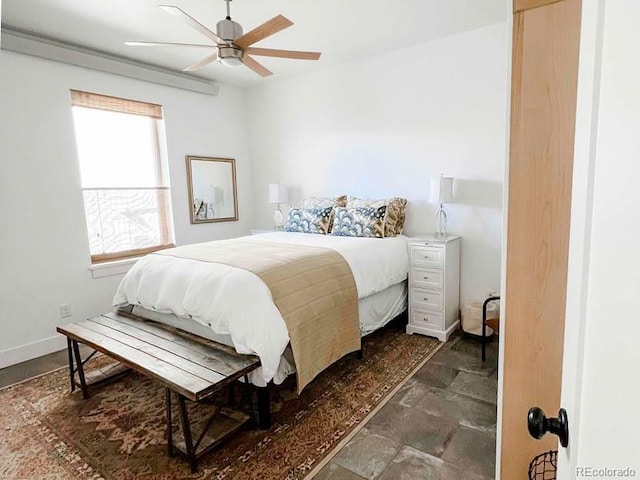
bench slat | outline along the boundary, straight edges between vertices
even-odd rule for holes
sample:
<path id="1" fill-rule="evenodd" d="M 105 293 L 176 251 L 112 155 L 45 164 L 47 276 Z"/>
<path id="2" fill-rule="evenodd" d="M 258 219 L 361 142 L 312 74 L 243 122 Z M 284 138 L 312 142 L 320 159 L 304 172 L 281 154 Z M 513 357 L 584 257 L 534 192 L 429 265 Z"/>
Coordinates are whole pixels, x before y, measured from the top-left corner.
<path id="1" fill-rule="evenodd" d="M 110 312 L 102 315 L 118 321 L 124 321 L 135 325 L 140 328 L 187 347 L 204 352 L 208 352 L 212 348 L 224 355 L 225 361 L 231 366 L 238 369 L 254 365 L 256 361 L 260 361 L 256 355 L 240 354 L 232 347 L 191 333 L 169 325 L 133 314 L 117 312 Z"/>
<path id="2" fill-rule="evenodd" d="M 183 348 L 172 350 L 187 358 L 208 358 L 206 366 L 226 376 L 248 369 L 253 369 L 259 360 L 255 356 L 241 355 L 234 351 L 229 352 L 230 347 L 224 346 L 204 339 L 192 340 L 192 335 L 153 321 L 142 319 L 135 319 L 113 313 L 109 313 L 100 316 L 122 324 L 128 325 L 136 329 L 156 336 Z M 160 342 L 156 345 L 160 346 L 164 343 Z M 216 350 L 212 355 L 212 348 Z"/>
<path id="3" fill-rule="evenodd" d="M 159 380 L 176 392 L 181 394 L 187 398 L 196 401 L 203 397 L 203 393 L 211 389 L 212 385 L 201 378 L 191 374 L 148 354 L 86 328 L 78 323 L 72 323 L 57 328 L 58 331 L 73 339 L 78 341 L 106 354 L 111 357 L 136 370 Z"/>
<path id="4" fill-rule="evenodd" d="M 188 373 L 200 378 L 208 383 L 218 384 L 227 378 L 214 371 L 193 362 L 171 352 L 141 340 L 120 330 L 105 326 L 95 322 L 93 318 L 78 322 L 77 324 L 111 339 L 119 342 L 175 367 L 180 370 Z"/>
<path id="5" fill-rule="evenodd" d="M 238 369 L 233 369 L 212 355 L 212 351 L 210 348 L 206 353 L 194 350 L 141 329 L 134 325 L 130 325 L 125 322 L 117 321 L 103 316 L 91 318 L 92 321 L 130 335 L 138 339 L 178 355 L 186 360 L 207 368 L 225 377 L 232 375 L 237 373 Z M 213 354 L 217 355 L 219 351 L 215 351 Z"/>

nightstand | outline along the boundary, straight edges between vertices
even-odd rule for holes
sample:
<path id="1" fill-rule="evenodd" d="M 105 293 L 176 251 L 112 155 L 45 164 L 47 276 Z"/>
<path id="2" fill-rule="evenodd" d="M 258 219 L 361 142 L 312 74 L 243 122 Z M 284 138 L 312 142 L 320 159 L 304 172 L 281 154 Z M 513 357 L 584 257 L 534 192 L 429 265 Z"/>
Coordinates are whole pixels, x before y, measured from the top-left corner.
<path id="1" fill-rule="evenodd" d="M 409 238 L 408 244 L 409 252 L 409 321 L 405 331 L 409 334 L 418 333 L 435 337 L 442 341 L 446 341 L 454 330 L 459 326 L 460 246 L 462 237 L 455 235 L 450 235 L 444 238 L 436 238 L 430 235 Z"/>

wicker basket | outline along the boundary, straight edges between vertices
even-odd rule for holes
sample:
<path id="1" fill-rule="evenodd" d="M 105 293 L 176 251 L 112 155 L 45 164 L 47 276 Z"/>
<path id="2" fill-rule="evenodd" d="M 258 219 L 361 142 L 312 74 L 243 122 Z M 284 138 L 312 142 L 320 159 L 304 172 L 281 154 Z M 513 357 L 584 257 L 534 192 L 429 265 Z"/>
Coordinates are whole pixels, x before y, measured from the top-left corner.
<path id="1" fill-rule="evenodd" d="M 552 450 L 537 456 L 530 462 L 528 476 L 529 480 L 556 480 L 557 466 L 557 450 Z"/>

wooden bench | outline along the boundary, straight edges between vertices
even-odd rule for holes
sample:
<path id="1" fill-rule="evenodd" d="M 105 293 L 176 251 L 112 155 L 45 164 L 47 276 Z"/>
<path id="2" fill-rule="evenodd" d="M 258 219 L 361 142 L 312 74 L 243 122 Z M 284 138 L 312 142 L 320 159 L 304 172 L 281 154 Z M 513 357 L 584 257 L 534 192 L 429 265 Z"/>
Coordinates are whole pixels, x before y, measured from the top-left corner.
<path id="1" fill-rule="evenodd" d="M 170 457 L 176 450 L 187 457 L 193 473 L 197 470 L 197 462 L 200 457 L 214 448 L 230 435 L 252 420 L 252 415 L 238 414 L 225 418 L 223 422 L 213 422 L 222 409 L 217 408 L 213 415 L 204 423 L 205 427 L 195 443 L 185 400 L 197 402 L 207 399 L 225 387 L 233 388 L 234 382 L 244 376 L 246 390 L 249 391 L 248 373 L 261 365 L 257 357 L 239 354 L 232 348 L 159 323 L 120 313 L 109 313 L 58 327 L 56 331 L 67 336 L 71 390 L 79 386 L 85 399 L 89 397 L 89 386 L 102 382 L 129 369 L 133 369 L 158 381 L 166 387 L 167 450 Z M 95 371 L 85 373 L 84 365 L 93 357 L 97 350 L 120 362 L 118 367 L 108 366 Z M 174 432 L 172 426 L 172 395 L 176 396 L 182 431 Z M 79 348 L 79 342 L 94 349 L 93 353 L 83 360 Z M 262 407 L 256 406 L 255 395 L 249 394 L 254 412 L 259 412 Z M 209 431 L 216 424 L 216 435 L 212 436 Z M 257 400 L 264 403 L 264 395 Z M 225 428 L 219 428 L 224 423 Z"/>

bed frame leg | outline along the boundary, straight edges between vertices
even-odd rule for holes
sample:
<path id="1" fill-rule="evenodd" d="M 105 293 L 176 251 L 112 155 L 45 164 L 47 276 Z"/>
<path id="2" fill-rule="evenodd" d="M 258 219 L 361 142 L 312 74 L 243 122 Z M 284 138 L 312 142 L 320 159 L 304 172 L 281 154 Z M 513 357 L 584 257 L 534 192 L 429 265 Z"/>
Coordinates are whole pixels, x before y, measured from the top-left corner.
<path id="1" fill-rule="evenodd" d="M 360 348 L 360 350 L 358 350 L 354 353 L 356 353 L 356 358 L 360 360 L 363 360 L 364 356 L 363 352 L 363 348 Z"/>
<path id="2" fill-rule="evenodd" d="M 255 420 L 258 427 L 263 430 L 268 430 L 271 426 L 270 394 L 269 384 L 265 387 L 252 386 L 251 393 L 251 399 L 253 407 Z"/>

